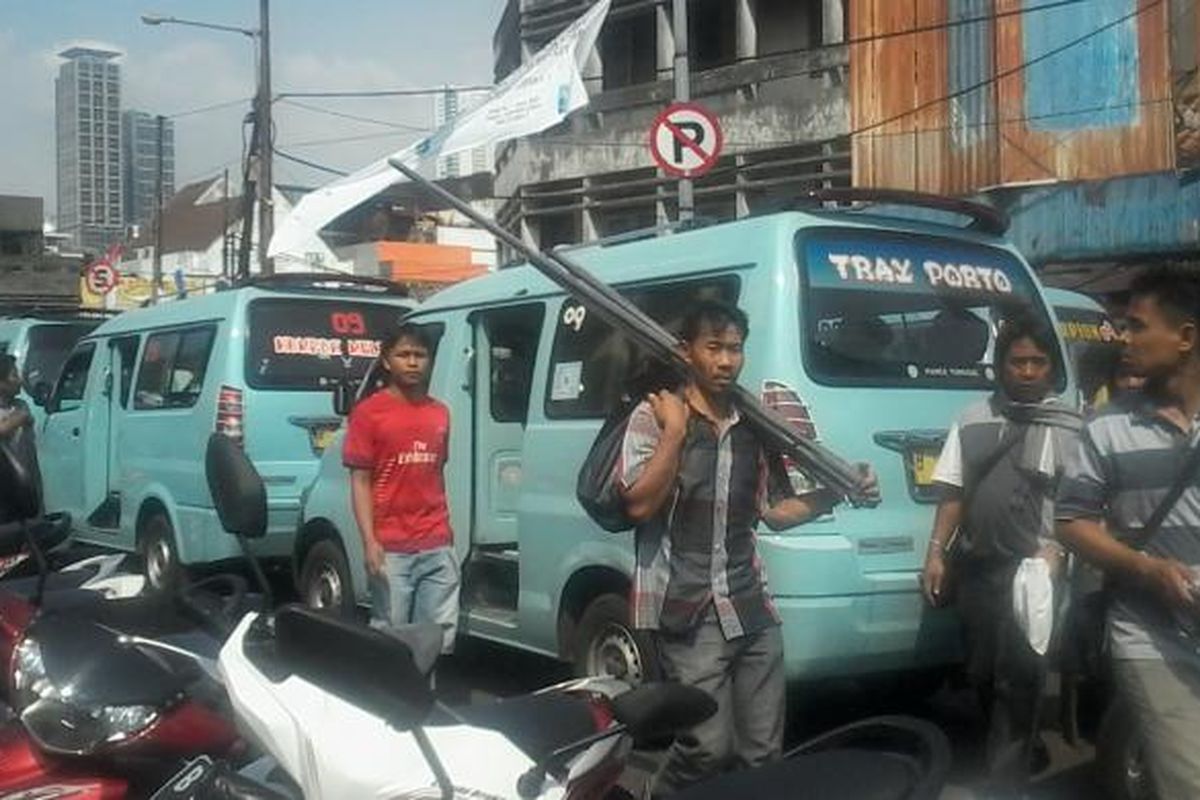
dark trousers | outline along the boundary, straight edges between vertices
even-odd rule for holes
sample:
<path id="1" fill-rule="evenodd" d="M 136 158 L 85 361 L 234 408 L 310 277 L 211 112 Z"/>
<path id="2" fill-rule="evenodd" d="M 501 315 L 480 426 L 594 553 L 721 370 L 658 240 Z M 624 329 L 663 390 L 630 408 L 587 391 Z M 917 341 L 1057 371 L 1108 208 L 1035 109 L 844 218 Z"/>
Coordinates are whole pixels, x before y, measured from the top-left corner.
<path id="1" fill-rule="evenodd" d="M 726 639 L 711 608 L 695 630 L 683 636 L 656 632 L 654 637 L 666 679 L 703 689 L 715 699 L 719 709 L 713 717 L 677 737 L 654 780 L 652 797 L 661 798 L 724 770 L 757 766 L 780 757 L 786 708 L 782 636 L 778 626 L 730 640 Z"/>
<path id="2" fill-rule="evenodd" d="M 1046 676 L 1046 659 L 1035 652 L 1018 626 L 1012 610 L 1012 581 L 1018 564 L 1003 563 L 994 565 L 964 566 L 956 579 L 957 604 L 963 622 L 969 678 L 977 691 L 988 722 L 986 757 L 989 782 L 995 792 L 1002 794 L 1020 792 L 1029 782 L 1033 752 L 1039 743 L 1040 707 Z"/>

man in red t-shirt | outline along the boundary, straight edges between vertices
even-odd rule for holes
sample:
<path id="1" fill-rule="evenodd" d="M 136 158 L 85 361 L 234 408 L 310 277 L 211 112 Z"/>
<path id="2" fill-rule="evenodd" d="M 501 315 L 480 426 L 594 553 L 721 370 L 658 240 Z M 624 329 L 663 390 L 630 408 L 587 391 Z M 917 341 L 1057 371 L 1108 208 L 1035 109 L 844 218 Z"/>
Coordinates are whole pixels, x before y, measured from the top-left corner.
<path id="1" fill-rule="evenodd" d="M 459 602 L 459 569 L 453 548 L 443 474 L 450 426 L 448 407 L 426 394 L 433 347 L 423 327 L 406 323 L 381 345 L 380 357 L 387 379 L 386 386 L 356 406 L 350 416 L 342 459 L 351 472 L 352 505 L 363 542 L 365 561 L 371 589 L 373 622 L 393 627 L 414 623 L 436 623 L 444 629 L 443 653 L 452 651 L 456 631 Z"/>

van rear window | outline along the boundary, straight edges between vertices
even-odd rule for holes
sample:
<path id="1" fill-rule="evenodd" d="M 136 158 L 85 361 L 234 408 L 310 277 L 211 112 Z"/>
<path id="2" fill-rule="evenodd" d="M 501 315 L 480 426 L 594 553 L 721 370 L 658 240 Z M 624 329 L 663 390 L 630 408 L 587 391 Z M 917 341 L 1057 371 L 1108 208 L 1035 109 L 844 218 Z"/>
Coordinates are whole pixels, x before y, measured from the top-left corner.
<path id="1" fill-rule="evenodd" d="M 23 369 L 23 380 L 29 390 L 41 383 L 54 384 L 68 355 L 77 341 L 97 327 L 98 323 L 45 324 L 35 325 L 29 329 Z"/>
<path id="2" fill-rule="evenodd" d="M 249 328 L 246 368 L 246 382 L 255 389 L 319 390 L 340 379 L 361 380 L 378 353 L 381 340 L 398 325 L 408 309 L 401 306 L 338 300 L 305 300 L 293 298 L 267 298 L 252 301 L 249 310 Z"/>
<path id="3" fill-rule="evenodd" d="M 981 389 L 993 384 L 992 347 L 1000 319 L 1019 308 L 1042 319 L 1050 327 L 1049 317 L 1031 276 L 1017 258 L 998 248 L 945 238 L 864 230 L 825 229 L 800 235 L 798 247 L 804 291 L 801 301 L 807 370 L 816 381 L 833 385 Z M 1060 390 L 1065 387 L 1065 377 L 1060 376 Z"/>

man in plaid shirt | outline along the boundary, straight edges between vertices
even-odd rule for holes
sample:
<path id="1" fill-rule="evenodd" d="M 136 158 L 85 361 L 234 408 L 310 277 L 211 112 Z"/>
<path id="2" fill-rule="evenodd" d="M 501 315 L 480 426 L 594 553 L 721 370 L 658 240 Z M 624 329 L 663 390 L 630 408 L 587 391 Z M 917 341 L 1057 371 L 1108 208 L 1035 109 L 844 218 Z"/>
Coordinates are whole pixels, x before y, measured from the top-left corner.
<path id="1" fill-rule="evenodd" d="M 654 782 L 654 797 L 662 797 L 724 769 L 755 766 L 780 756 L 785 712 L 785 685 L 782 638 L 754 538 L 760 518 L 773 530 L 789 528 L 829 511 L 840 499 L 826 489 L 796 497 L 778 455 L 768 454 L 731 402 L 731 392 L 743 365 L 748 322 L 742 310 L 720 303 L 703 303 L 690 312 L 683 323 L 683 346 L 693 374 L 681 393 L 655 392 L 633 412 L 627 427 L 620 468 L 627 514 L 637 523 L 633 626 L 650 631 L 667 678 L 708 691 L 718 703 L 717 715 L 677 738 Z M 864 480 L 875 493 L 874 477 L 864 469 Z"/>

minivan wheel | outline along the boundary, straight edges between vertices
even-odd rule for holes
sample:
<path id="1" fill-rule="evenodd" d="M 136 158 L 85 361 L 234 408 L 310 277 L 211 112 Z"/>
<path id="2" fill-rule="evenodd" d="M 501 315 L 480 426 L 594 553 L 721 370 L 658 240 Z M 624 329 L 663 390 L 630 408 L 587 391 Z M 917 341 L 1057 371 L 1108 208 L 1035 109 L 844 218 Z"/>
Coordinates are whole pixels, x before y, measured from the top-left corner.
<path id="1" fill-rule="evenodd" d="M 139 542 L 139 551 L 142 558 L 144 574 L 147 586 L 153 592 L 165 594 L 173 593 L 177 589 L 183 573 L 175 545 L 173 528 L 165 513 L 158 511 L 151 514 L 144 523 Z"/>
<path id="2" fill-rule="evenodd" d="M 631 610 L 628 601 L 620 595 L 610 593 L 598 596 L 588 604 L 577 625 L 573 649 L 574 667 L 578 676 L 606 675 L 618 678 L 634 686 L 660 679 L 659 661 L 651 639 L 647 634 L 633 630 L 631 623 Z"/>
<path id="3" fill-rule="evenodd" d="M 1155 800 L 1157 795 L 1145 758 L 1144 748 L 1136 729 L 1131 710 L 1121 699 L 1114 699 L 1105 713 L 1097 736 L 1095 761 L 1104 793 L 1111 800 Z"/>
<path id="4" fill-rule="evenodd" d="M 305 605 L 315 610 L 328 612 L 337 616 L 351 617 L 355 607 L 355 603 L 347 558 L 341 546 L 333 541 L 326 539 L 313 544 L 306 555 L 301 569 L 298 589 Z"/>

